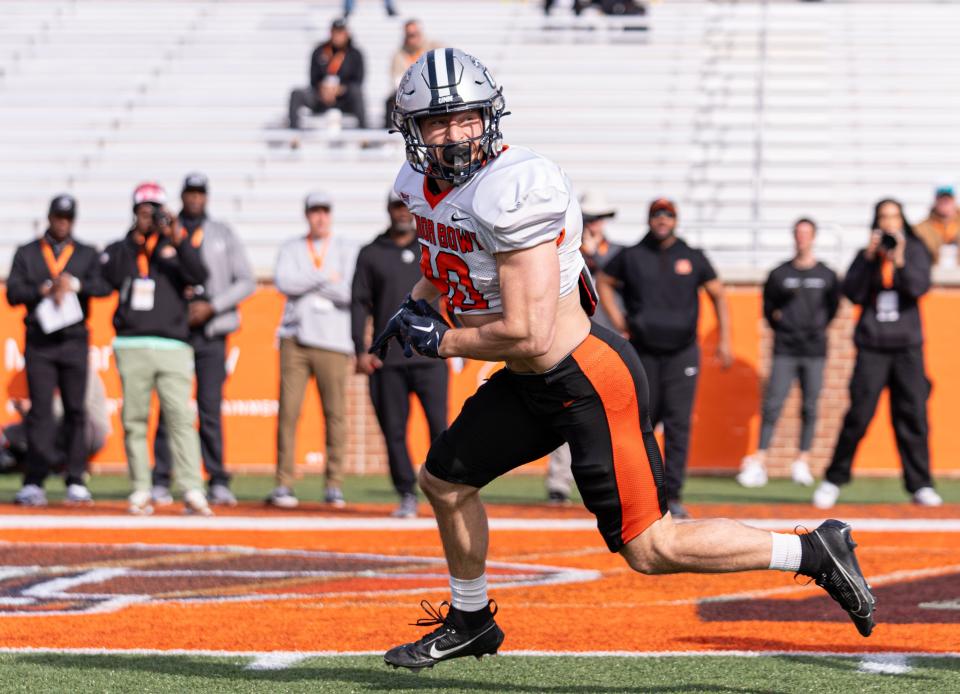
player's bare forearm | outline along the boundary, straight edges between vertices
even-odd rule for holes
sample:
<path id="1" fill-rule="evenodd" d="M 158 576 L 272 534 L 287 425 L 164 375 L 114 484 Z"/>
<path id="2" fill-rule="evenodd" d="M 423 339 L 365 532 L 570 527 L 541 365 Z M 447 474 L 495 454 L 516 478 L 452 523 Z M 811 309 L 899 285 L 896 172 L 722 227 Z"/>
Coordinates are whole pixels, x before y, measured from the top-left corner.
<path id="1" fill-rule="evenodd" d="M 429 303 L 433 303 L 440 295 L 440 291 L 428 280 L 425 277 L 421 277 L 414 286 L 411 291 L 411 297 L 415 300 L 423 299 Z"/>
<path id="2" fill-rule="evenodd" d="M 440 350 L 443 357 L 457 356 L 489 361 L 532 358 L 545 354 L 552 344 L 555 336 L 557 308 L 559 297 L 559 265 L 554 245 L 547 243 L 533 248 L 497 255 L 503 312 L 497 319 L 479 327 L 462 328 L 448 331 L 444 337 Z"/>

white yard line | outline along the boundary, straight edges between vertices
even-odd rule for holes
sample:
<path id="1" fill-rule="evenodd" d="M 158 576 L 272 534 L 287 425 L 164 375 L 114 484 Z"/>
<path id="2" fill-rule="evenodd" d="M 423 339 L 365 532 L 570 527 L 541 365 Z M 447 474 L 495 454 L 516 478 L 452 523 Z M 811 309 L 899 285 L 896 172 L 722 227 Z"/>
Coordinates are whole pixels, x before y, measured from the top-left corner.
<path id="1" fill-rule="evenodd" d="M 247 665 L 245 669 L 250 670 L 282 670 L 298 663 L 303 660 L 308 656 L 299 653 L 280 652 L 276 653 L 263 654 L 255 657 L 250 664 Z"/>
<path id="2" fill-rule="evenodd" d="M 903 654 L 869 654 L 862 658 L 858 668 L 858 672 L 870 674 L 901 675 L 909 672 L 913 669 L 909 664 L 907 656 Z"/>
<path id="3" fill-rule="evenodd" d="M 91 516 L 14 514 L 0 516 L 0 529 L 41 529 L 64 528 L 125 530 L 198 530 L 276 531 L 281 532 L 342 530 L 375 530 L 383 532 L 400 532 L 414 530 L 435 530 L 436 524 L 433 518 L 401 520 L 384 517 L 337 518 L 327 517 L 268 517 L 226 516 L 207 518 L 195 516 Z M 933 532 L 960 533 L 960 519 L 893 519 L 855 518 L 845 520 L 858 532 Z M 521 531 L 596 531 L 596 521 L 592 518 L 568 519 L 492 518 L 488 521 L 491 529 Z M 796 525 L 814 529 L 823 519 L 738 519 L 745 524 L 768 530 L 792 530 Z"/>
<path id="4" fill-rule="evenodd" d="M 501 651 L 500 656 L 517 657 L 581 657 L 586 658 L 609 657 L 641 658 L 720 657 L 738 657 L 749 658 L 795 656 L 802 657 L 843 657 L 889 663 L 912 658 L 937 658 L 960 659 L 960 652 L 936 652 L 842 651 L 782 650 L 643 651 L 565 651 L 523 650 Z M 180 656 L 265 659 L 270 658 L 278 661 L 282 658 L 300 659 L 351 656 L 371 656 L 382 655 L 382 650 L 348 651 L 253 651 L 170 649 L 53 648 L 35 647 L 0 647 L 0 654 L 48 654 L 85 655 Z"/>

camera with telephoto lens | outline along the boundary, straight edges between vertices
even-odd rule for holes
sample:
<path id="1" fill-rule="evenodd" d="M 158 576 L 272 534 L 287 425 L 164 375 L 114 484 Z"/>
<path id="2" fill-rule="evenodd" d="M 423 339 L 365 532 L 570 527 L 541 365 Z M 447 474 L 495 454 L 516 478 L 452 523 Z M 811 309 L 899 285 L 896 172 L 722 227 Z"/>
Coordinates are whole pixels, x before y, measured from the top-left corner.
<path id="1" fill-rule="evenodd" d="M 896 248 L 898 244 L 897 238 L 892 234 L 884 232 L 881 237 L 880 244 L 882 248 L 888 251 L 892 250 Z"/>
<path id="2" fill-rule="evenodd" d="M 172 224 L 173 220 L 170 214 L 162 207 L 156 207 L 154 210 L 152 220 L 154 227 L 159 228 L 165 226 L 169 226 Z"/>

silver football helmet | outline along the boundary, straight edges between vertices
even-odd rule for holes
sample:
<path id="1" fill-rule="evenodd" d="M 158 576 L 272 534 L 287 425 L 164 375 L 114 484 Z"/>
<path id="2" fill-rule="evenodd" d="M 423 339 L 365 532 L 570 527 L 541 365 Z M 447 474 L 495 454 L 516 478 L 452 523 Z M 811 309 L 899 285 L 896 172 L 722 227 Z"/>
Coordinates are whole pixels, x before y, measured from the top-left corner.
<path id="1" fill-rule="evenodd" d="M 393 122 L 396 129 L 404 136 L 408 161 L 415 170 L 430 177 L 447 180 L 458 186 L 464 183 L 490 159 L 497 156 L 503 148 L 500 120 L 506 113 L 502 89 L 480 61 L 459 49 L 446 48 L 427 51 L 409 68 L 402 79 L 396 94 Z M 418 122 L 425 115 L 453 113 L 479 109 L 483 120 L 483 133 L 479 136 L 439 147 L 425 145 Z M 479 145 L 480 157 L 474 157 L 474 144 Z M 438 149 L 442 149 L 442 158 L 436 155 Z"/>

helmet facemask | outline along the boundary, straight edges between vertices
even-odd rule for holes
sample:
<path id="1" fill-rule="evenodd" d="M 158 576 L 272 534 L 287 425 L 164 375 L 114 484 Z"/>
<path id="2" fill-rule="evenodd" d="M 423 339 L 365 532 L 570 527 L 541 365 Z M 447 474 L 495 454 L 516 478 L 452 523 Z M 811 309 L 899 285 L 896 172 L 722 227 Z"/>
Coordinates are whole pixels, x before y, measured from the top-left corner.
<path id="1" fill-rule="evenodd" d="M 490 160 L 498 155 L 503 149 L 500 119 L 506 114 L 502 88 L 497 86 L 487 70 L 474 58 L 454 49 L 442 49 L 428 53 L 408 70 L 397 92 L 393 121 L 395 128 L 404 136 L 407 160 L 415 171 L 436 179 L 446 180 L 457 186 L 466 182 Z M 441 145 L 429 145 L 425 143 L 419 124 L 420 119 L 432 115 L 456 113 L 477 110 L 482 118 L 483 130 L 479 136 Z M 450 84 L 440 84 L 433 69 L 427 70 L 426 61 L 431 59 L 431 54 L 447 61 L 447 65 L 456 65 L 460 68 L 455 77 L 450 77 Z M 466 91 L 466 99 L 459 93 Z"/>

